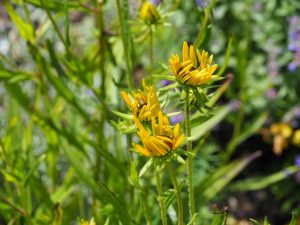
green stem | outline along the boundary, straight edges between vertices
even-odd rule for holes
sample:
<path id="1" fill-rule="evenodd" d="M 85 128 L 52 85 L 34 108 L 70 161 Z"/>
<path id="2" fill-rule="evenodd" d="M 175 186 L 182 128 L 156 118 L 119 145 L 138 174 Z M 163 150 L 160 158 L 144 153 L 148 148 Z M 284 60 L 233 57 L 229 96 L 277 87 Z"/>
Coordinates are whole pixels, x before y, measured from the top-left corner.
<path id="1" fill-rule="evenodd" d="M 250 4 L 250 0 L 246 1 L 247 5 L 246 19 L 244 23 L 244 42 L 245 44 L 240 46 L 240 53 L 238 53 L 239 61 L 239 69 L 240 75 L 239 79 L 240 93 L 240 97 L 241 105 L 238 112 L 237 117 L 235 121 L 233 134 L 231 139 L 226 150 L 225 155 L 224 161 L 226 162 L 228 161 L 235 150 L 237 145 L 236 139 L 239 137 L 244 120 L 245 110 L 245 106 L 247 99 L 247 87 L 246 89 L 247 81 L 247 70 L 248 58 L 249 42 L 250 20 L 250 11 L 251 7 Z M 243 41 L 240 42 L 243 43 Z"/>
<path id="2" fill-rule="evenodd" d="M 146 220 L 147 225 L 152 225 L 150 214 L 149 215 L 150 210 L 147 204 L 146 194 L 144 192 L 140 191 L 139 190 L 140 200 L 142 204 L 143 209 L 145 218 Z"/>
<path id="3" fill-rule="evenodd" d="M 128 24 L 129 11 L 128 6 L 128 2 L 127 0 L 123 0 L 123 4 L 121 7 L 121 3 L 120 0 L 116 0 L 118 11 L 119 20 L 121 25 L 120 27 L 121 29 L 122 43 L 123 41 L 125 59 L 127 68 L 127 80 L 129 88 L 132 91 L 134 88 L 134 86 L 132 74 L 132 62 L 131 60 L 132 46 L 130 35 L 130 28 Z"/>
<path id="4" fill-rule="evenodd" d="M 191 220 L 195 212 L 194 193 L 193 185 L 192 166 L 192 161 L 193 159 L 192 154 L 190 154 L 192 151 L 192 143 L 187 139 L 191 136 L 190 117 L 190 110 L 189 103 L 190 105 L 189 98 L 189 89 L 188 86 L 186 90 L 185 103 L 185 122 L 186 128 L 187 148 L 187 153 L 188 151 L 187 160 L 187 168 L 188 186 L 189 206 L 189 210 L 190 218 Z"/>
<path id="5" fill-rule="evenodd" d="M 151 26 L 148 28 L 150 28 L 149 39 L 149 53 L 151 70 L 153 68 L 154 62 L 154 54 L 153 47 L 154 49 L 153 42 L 153 32 Z"/>
<path id="6" fill-rule="evenodd" d="M 160 174 L 159 167 L 155 159 L 154 161 L 154 168 L 156 177 L 156 181 L 158 193 L 158 199 L 161 211 L 161 215 L 162 223 L 163 225 L 167 225 L 166 209 L 165 202 L 163 198 L 163 191 L 160 178 Z"/>
<path id="7" fill-rule="evenodd" d="M 172 181 L 174 187 L 177 200 L 177 207 L 178 221 L 178 225 L 182 225 L 184 224 L 183 217 L 183 205 L 181 195 L 181 191 L 179 187 L 175 176 L 173 171 L 172 164 L 170 161 L 169 163 L 167 163 L 168 172 Z"/>

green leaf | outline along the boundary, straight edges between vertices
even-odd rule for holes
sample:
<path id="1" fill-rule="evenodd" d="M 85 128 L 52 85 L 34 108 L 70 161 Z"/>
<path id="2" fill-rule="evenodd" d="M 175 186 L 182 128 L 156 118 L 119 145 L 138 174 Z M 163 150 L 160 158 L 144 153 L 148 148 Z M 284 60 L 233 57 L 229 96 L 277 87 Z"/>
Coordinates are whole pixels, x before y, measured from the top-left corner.
<path id="1" fill-rule="evenodd" d="M 285 179 L 296 172 L 300 171 L 300 167 L 298 166 L 290 166 L 281 171 L 268 176 L 262 177 L 251 178 L 237 182 L 236 183 L 232 185 L 232 190 L 245 191 L 250 191 L 259 190 L 267 187 L 273 184 Z"/>
<path id="2" fill-rule="evenodd" d="M 133 120 L 133 115 L 132 114 L 128 114 L 122 113 L 118 111 L 114 110 L 111 110 L 114 114 L 123 119 L 128 120 Z"/>
<path id="3" fill-rule="evenodd" d="M 217 76 L 222 76 L 228 64 L 230 57 L 232 46 L 233 40 L 233 36 L 230 36 L 228 42 L 228 44 L 226 50 L 224 63 L 223 63 L 221 68 L 217 74 Z"/>
<path id="4" fill-rule="evenodd" d="M 214 213 L 214 214 L 213 218 L 212 223 L 211 225 L 226 225 L 227 215 L 228 215 L 227 211 L 223 211 L 225 212 L 218 213 Z"/>
<path id="5" fill-rule="evenodd" d="M 179 85 L 177 82 L 172 84 L 171 84 L 164 87 L 158 89 L 159 92 L 166 91 L 177 88 Z"/>
<path id="6" fill-rule="evenodd" d="M 261 155 L 261 152 L 258 151 L 242 159 L 236 160 L 232 162 L 227 165 L 224 165 L 219 168 L 212 174 L 208 175 L 197 189 L 201 199 L 209 200 L 211 199 L 218 193 L 237 175 L 248 165 L 255 159 Z"/>
<path id="7" fill-rule="evenodd" d="M 134 185 L 137 189 L 141 190 L 141 187 L 139 181 L 139 177 L 137 172 L 136 165 L 135 161 L 132 161 L 131 164 L 131 169 L 130 178 Z"/>
<path id="8" fill-rule="evenodd" d="M 258 221 L 250 218 L 249 220 L 253 223 L 255 224 L 253 225 L 260 225 Z"/>
<path id="9" fill-rule="evenodd" d="M 80 179 L 83 182 L 93 190 L 97 197 L 100 201 L 105 201 L 111 203 L 116 213 L 115 215 L 119 217 L 123 224 L 130 224 L 130 221 L 128 213 L 126 207 L 124 203 L 125 202 L 121 197 L 117 197 L 105 184 L 100 181 L 97 182 L 97 183 L 93 180 L 92 175 L 84 166 L 84 162 L 83 160 L 84 158 L 81 152 L 77 151 L 72 151 L 70 147 L 67 146 L 65 142 L 62 142 L 62 143 L 64 147 L 64 151 L 68 161 L 72 165 Z"/>
<path id="10" fill-rule="evenodd" d="M 141 170 L 139 174 L 139 177 L 142 177 L 148 169 L 152 166 L 153 162 L 153 159 L 149 159 L 145 164 Z"/>
<path id="11" fill-rule="evenodd" d="M 197 140 L 203 136 L 208 132 L 221 121 L 226 117 L 231 110 L 230 106 L 228 105 L 226 106 L 220 107 L 215 113 L 215 115 L 210 118 L 206 121 L 197 126 L 194 126 L 193 128 L 193 120 L 195 121 L 198 117 L 199 119 L 199 114 L 192 117 L 192 121 L 191 138 L 190 140 L 193 141 Z"/>
<path id="12" fill-rule="evenodd" d="M 289 224 L 290 225 L 296 225 L 296 221 L 297 223 L 296 218 L 294 212 L 293 214 L 292 212 L 292 218 Z"/>
<path id="13" fill-rule="evenodd" d="M 38 167 L 41 162 L 45 160 L 46 156 L 47 155 L 43 154 L 42 155 L 38 157 L 36 161 L 27 174 L 23 179 L 23 186 L 26 187 L 28 182 L 28 181 L 32 175 Z"/>
<path id="14" fill-rule="evenodd" d="M 270 224 L 267 217 L 265 217 L 264 220 L 264 225 L 270 225 Z"/>
<path id="15" fill-rule="evenodd" d="M 33 43 L 34 41 L 34 30 L 31 24 L 27 23 L 16 13 L 14 9 L 9 2 L 9 0 L 4 0 L 4 4 L 5 8 L 11 19 L 19 31 L 21 36 L 26 40 Z"/>

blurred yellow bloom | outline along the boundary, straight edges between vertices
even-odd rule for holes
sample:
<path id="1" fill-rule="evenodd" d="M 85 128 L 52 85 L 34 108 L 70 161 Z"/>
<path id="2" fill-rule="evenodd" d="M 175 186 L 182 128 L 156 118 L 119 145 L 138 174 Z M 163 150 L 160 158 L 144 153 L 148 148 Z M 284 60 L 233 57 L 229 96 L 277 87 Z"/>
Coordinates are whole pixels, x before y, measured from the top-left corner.
<path id="1" fill-rule="evenodd" d="M 292 141 L 293 143 L 294 144 L 298 146 L 300 146 L 300 129 L 299 129 L 295 131 L 293 137 Z"/>
<path id="2" fill-rule="evenodd" d="M 154 24 L 159 20 L 160 16 L 157 10 L 155 5 L 149 2 L 145 2 L 142 6 L 140 10 L 140 16 L 143 21 L 148 24 Z"/>
<path id="3" fill-rule="evenodd" d="M 144 79 L 143 81 L 143 85 L 144 91 L 140 90 L 140 89 L 136 92 L 132 92 L 133 98 L 133 102 L 131 99 L 129 95 L 125 92 L 121 92 L 121 94 L 124 100 L 129 108 L 132 112 L 133 116 L 138 118 L 138 120 L 143 121 L 150 121 L 152 117 L 157 117 L 160 110 L 160 104 L 156 95 L 156 91 L 153 85 L 149 86 L 146 86 L 146 83 Z"/>
<path id="4" fill-rule="evenodd" d="M 273 150 L 275 154 L 279 155 L 282 153 L 283 149 L 287 147 L 288 145 L 288 140 L 292 135 L 293 131 L 291 127 L 287 124 L 283 123 L 276 123 L 278 124 L 273 124 L 270 129 L 271 134 L 274 136 L 273 145 Z"/>
<path id="5" fill-rule="evenodd" d="M 189 85 L 194 86 L 199 86 L 204 84 L 211 80 L 215 76 L 213 74 L 217 68 L 217 64 L 212 65 L 212 61 L 213 57 L 212 55 L 209 57 L 207 52 L 203 50 L 201 53 L 197 48 L 196 53 L 193 44 L 189 48 L 187 42 L 184 41 L 182 51 L 182 61 L 181 63 L 180 58 L 177 54 L 170 57 L 169 61 L 173 74 L 180 83 Z"/>
<path id="6" fill-rule="evenodd" d="M 90 222 L 83 220 L 80 221 L 80 225 L 96 225 L 96 222 L 95 224 L 94 219 L 90 219 L 92 220 Z"/>
<path id="7" fill-rule="evenodd" d="M 149 133 L 137 118 L 135 116 L 134 120 L 138 128 L 138 134 L 143 144 L 143 146 L 133 143 L 134 148 L 139 152 L 144 155 L 148 157 L 161 156 L 165 155 L 172 150 L 176 150 L 180 146 L 184 139 L 184 135 L 180 133 L 180 125 L 177 123 L 173 129 L 170 123 L 168 117 L 163 115 L 162 112 L 159 112 L 158 117 L 158 122 L 156 118 L 152 117 L 151 122 L 151 127 L 152 133 Z"/>

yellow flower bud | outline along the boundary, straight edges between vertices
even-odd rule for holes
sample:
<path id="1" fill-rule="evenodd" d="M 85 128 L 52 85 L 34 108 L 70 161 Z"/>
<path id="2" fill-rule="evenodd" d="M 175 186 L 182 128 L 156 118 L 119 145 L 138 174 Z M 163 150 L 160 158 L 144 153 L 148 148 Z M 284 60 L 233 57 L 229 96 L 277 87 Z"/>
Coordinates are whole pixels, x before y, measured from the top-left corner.
<path id="1" fill-rule="evenodd" d="M 140 12 L 140 16 L 143 21 L 148 24 L 155 24 L 159 20 L 160 16 L 156 8 L 156 6 L 149 2 L 145 2 L 142 6 Z"/>

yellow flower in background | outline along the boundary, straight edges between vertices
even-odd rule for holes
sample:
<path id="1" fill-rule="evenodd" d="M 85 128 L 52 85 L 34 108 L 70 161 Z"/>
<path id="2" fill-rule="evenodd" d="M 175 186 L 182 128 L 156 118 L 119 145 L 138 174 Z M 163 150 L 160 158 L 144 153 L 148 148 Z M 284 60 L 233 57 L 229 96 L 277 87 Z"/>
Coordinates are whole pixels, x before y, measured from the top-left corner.
<path id="1" fill-rule="evenodd" d="M 125 92 L 121 92 L 121 94 L 123 98 L 130 110 L 131 110 L 134 117 L 137 117 L 138 120 L 143 121 L 150 121 L 152 117 L 157 117 L 160 110 L 160 104 L 157 97 L 156 92 L 156 91 L 153 85 L 149 86 L 147 86 L 145 80 L 142 81 L 143 85 L 144 91 L 138 89 L 138 91 L 132 93 L 133 97 L 133 102 L 131 99 L 129 95 Z"/>
<path id="2" fill-rule="evenodd" d="M 155 5 L 149 2 L 145 2 L 142 6 L 140 10 L 140 16 L 143 21 L 148 24 L 155 24 L 159 20 L 160 16 L 157 10 Z"/>
<path id="3" fill-rule="evenodd" d="M 197 48 L 196 53 L 193 45 L 188 46 L 187 42 L 184 41 L 182 51 L 182 61 L 181 63 L 180 58 L 177 54 L 170 57 L 169 61 L 173 75 L 176 77 L 177 81 L 183 84 L 194 86 L 200 86 L 206 83 L 216 76 L 213 74 L 217 68 L 217 64 L 212 65 L 212 61 L 213 57 L 212 55 L 209 57 L 207 52 L 203 50 L 201 53 Z"/>
<path id="4" fill-rule="evenodd" d="M 144 155 L 148 157 L 159 156 L 167 155 L 170 151 L 175 150 L 180 146 L 184 139 L 184 135 L 180 131 L 180 125 L 177 123 L 173 129 L 170 123 L 168 117 L 163 115 L 160 111 L 157 119 L 152 116 L 151 125 L 151 129 L 152 133 L 149 133 L 141 123 L 135 116 L 134 120 L 138 129 L 138 134 L 143 144 L 143 146 L 133 143 L 133 147 L 139 152 Z"/>
<path id="5" fill-rule="evenodd" d="M 275 154 L 279 155 L 282 153 L 283 149 L 287 147 L 289 142 L 288 140 L 292 135 L 293 131 L 291 127 L 287 124 L 283 123 L 276 123 L 278 124 L 273 124 L 270 129 L 271 134 L 274 136 L 273 143 L 273 150 Z"/>
<path id="6" fill-rule="evenodd" d="M 90 222 L 83 220 L 80 221 L 80 225 L 96 225 L 96 224 L 93 218 L 92 218 Z"/>
<path id="7" fill-rule="evenodd" d="M 300 129 L 299 129 L 295 131 L 293 137 L 292 141 L 294 145 L 295 144 L 296 146 L 300 146 Z"/>

